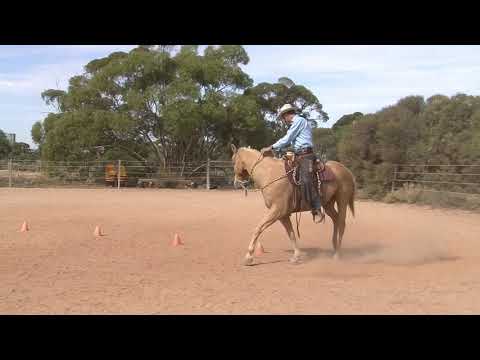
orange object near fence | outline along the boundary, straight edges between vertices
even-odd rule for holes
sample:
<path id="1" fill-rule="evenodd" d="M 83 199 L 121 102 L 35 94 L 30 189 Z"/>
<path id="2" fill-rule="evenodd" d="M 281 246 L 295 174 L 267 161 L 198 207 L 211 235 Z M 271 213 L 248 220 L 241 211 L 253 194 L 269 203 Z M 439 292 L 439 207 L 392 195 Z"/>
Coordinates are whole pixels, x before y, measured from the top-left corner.
<path id="1" fill-rule="evenodd" d="M 118 174 L 117 167 L 113 164 L 107 164 L 105 167 L 105 179 L 106 185 L 114 186 L 114 185 L 118 183 L 118 180 L 120 180 L 120 184 L 125 183 L 128 181 L 128 177 L 127 172 L 125 166 L 121 165 L 120 166 L 120 174 Z"/>

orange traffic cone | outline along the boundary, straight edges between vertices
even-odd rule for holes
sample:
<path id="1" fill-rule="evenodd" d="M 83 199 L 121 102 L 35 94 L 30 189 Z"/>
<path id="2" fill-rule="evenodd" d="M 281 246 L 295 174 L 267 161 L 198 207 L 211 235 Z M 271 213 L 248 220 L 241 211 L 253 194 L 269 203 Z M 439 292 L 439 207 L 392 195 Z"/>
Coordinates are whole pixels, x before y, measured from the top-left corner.
<path id="1" fill-rule="evenodd" d="M 25 220 L 24 223 L 22 225 L 20 232 L 24 232 L 29 231 L 29 227 L 27 222 Z"/>
<path id="2" fill-rule="evenodd" d="M 104 234 L 103 234 L 101 229 L 99 225 L 97 225 L 94 231 L 94 236 L 104 236 Z"/>
<path id="3" fill-rule="evenodd" d="M 173 240 L 172 245 L 173 246 L 175 246 L 184 245 L 181 239 L 180 238 L 180 237 L 176 232 Z"/>
<path id="4" fill-rule="evenodd" d="M 256 255 L 259 256 L 265 253 L 265 251 L 262 244 L 259 242 L 256 248 Z"/>

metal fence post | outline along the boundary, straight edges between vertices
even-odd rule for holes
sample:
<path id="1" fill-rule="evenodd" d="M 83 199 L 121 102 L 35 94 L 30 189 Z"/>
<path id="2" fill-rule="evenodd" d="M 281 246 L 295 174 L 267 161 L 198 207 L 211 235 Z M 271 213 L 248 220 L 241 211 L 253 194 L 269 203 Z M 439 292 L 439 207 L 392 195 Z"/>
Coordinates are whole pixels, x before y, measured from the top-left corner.
<path id="1" fill-rule="evenodd" d="M 211 159 L 207 158 L 207 162 L 206 177 L 206 189 L 209 190 L 210 190 L 210 160 Z"/>
<path id="2" fill-rule="evenodd" d="M 394 168 L 393 178 L 392 181 L 391 192 L 394 192 L 395 188 L 395 184 L 397 172 L 397 165 L 395 165 Z"/>
<path id="3" fill-rule="evenodd" d="M 8 165 L 9 177 L 9 186 L 11 189 L 12 185 L 12 159 L 9 159 Z"/>
<path id="4" fill-rule="evenodd" d="M 117 177 L 117 188 L 120 189 L 120 183 L 121 167 L 121 160 L 118 160 Z"/>

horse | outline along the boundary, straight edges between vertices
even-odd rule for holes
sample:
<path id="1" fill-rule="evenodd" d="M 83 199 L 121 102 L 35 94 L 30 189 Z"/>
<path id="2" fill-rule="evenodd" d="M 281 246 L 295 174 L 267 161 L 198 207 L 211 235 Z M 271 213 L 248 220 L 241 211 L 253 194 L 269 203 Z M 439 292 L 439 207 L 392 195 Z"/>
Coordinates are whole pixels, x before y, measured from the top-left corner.
<path id="1" fill-rule="evenodd" d="M 294 251 L 293 256 L 288 260 L 292 263 L 300 263 L 302 253 L 298 247 L 296 238 L 290 218 L 291 214 L 311 210 L 310 204 L 303 204 L 299 209 L 295 209 L 295 188 L 288 179 L 284 164 L 284 160 L 262 155 L 258 150 L 242 147 L 238 149 L 232 144 L 232 161 L 234 169 L 234 184 L 243 183 L 249 180 L 253 181 L 256 186 L 261 189 L 267 212 L 255 229 L 248 247 L 248 251 L 244 260 L 244 265 L 254 265 L 254 252 L 258 239 L 262 232 L 277 221 L 281 222 L 287 233 Z M 338 260 L 340 256 L 340 251 L 345 228 L 345 220 L 348 206 L 353 216 L 355 216 L 354 206 L 356 186 L 354 177 L 351 171 L 339 162 L 333 161 L 328 161 L 324 164 L 333 172 L 336 180 L 322 182 L 322 193 L 321 202 L 326 214 L 332 219 L 333 227 L 332 241 L 334 250 L 333 259 Z M 334 208 L 336 202 L 338 211 Z"/>

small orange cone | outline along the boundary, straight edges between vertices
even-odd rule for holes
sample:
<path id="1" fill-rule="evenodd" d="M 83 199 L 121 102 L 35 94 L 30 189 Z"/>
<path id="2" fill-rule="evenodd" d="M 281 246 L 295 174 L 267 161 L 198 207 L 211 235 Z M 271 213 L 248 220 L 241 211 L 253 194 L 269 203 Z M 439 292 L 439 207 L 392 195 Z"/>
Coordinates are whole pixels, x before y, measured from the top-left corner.
<path id="1" fill-rule="evenodd" d="M 256 248 L 256 255 L 259 256 L 264 254 L 265 252 L 265 251 L 262 244 L 259 242 Z"/>
<path id="2" fill-rule="evenodd" d="M 26 221 L 24 221 L 24 223 L 22 225 L 20 232 L 24 232 L 29 231 L 29 227 Z"/>
<path id="3" fill-rule="evenodd" d="M 104 236 L 104 235 L 101 230 L 100 226 L 97 225 L 94 232 L 94 236 Z"/>
<path id="4" fill-rule="evenodd" d="M 184 245 L 181 239 L 180 238 L 180 237 L 176 232 L 173 240 L 172 245 L 173 246 L 175 246 Z"/>

